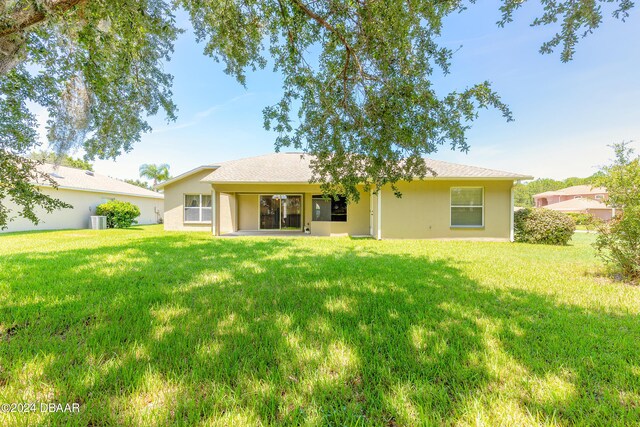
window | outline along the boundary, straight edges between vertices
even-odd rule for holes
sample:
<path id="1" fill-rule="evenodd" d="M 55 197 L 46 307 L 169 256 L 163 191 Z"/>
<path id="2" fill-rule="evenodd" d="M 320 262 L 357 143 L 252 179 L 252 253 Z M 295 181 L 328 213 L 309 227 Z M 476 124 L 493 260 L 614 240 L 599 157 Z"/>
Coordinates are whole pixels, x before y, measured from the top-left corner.
<path id="1" fill-rule="evenodd" d="M 342 196 L 338 196 L 336 201 L 333 197 L 325 198 L 321 195 L 314 195 L 312 198 L 312 221 L 347 222 L 347 203 L 346 198 Z"/>
<path id="2" fill-rule="evenodd" d="M 595 195 L 595 199 L 597 200 L 601 200 L 605 197 L 603 195 L 599 194 L 600 195 Z"/>
<path id="3" fill-rule="evenodd" d="M 185 195 L 184 208 L 184 222 L 197 222 L 210 223 L 212 220 L 212 202 L 211 195 L 199 194 L 193 195 Z"/>
<path id="4" fill-rule="evenodd" d="M 451 190 L 451 227 L 466 227 L 471 228 L 484 226 L 484 195 L 482 187 L 453 187 Z"/>

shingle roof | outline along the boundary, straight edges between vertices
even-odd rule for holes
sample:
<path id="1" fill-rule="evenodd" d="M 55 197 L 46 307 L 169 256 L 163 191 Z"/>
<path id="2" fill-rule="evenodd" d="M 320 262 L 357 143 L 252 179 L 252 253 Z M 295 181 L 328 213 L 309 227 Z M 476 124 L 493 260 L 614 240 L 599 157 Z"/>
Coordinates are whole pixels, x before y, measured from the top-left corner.
<path id="1" fill-rule="evenodd" d="M 604 203 L 597 200 L 586 198 L 575 198 L 556 203 L 550 204 L 543 207 L 550 210 L 563 211 L 585 211 L 591 209 L 612 209 Z"/>
<path id="2" fill-rule="evenodd" d="M 157 189 L 161 189 L 168 185 L 181 180 L 190 176 L 196 173 L 206 170 L 213 170 L 219 168 L 220 166 L 219 164 L 215 165 L 211 164 L 212 165 L 202 165 L 167 180 L 157 184 L 154 188 Z"/>
<path id="3" fill-rule="evenodd" d="M 59 188 L 115 194 L 128 195 L 140 197 L 159 198 L 157 199 L 165 198 L 162 194 L 133 185 L 120 180 L 96 173 L 74 168 L 63 166 L 57 166 L 46 163 L 38 166 L 39 171 L 49 174 L 52 178 L 59 186 Z M 37 184 L 44 186 L 49 186 L 48 182 L 38 182 Z"/>
<path id="4" fill-rule="evenodd" d="M 558 190 L 550 191 L 545 192 L 533 195 L 534 198 L 550 196 L 555 196 L 564 195 L 568 196 L 577 195 L 585 195 L 606 194 L 607 192 L 606 188 L 602 187 L 595 187 L 591 185 L 577 185 Z"/>
<path id="5" fill-rule="evenodd" d="M 207 175 L 202 181 L 217 183 L 308 183 L 312 177 L 310 164 L 314 156 L 297 153 L 273 153 L 260 156 L 242 159 L 221 163 L 219 168 Z M 435 160 L 425 159 L 426 165 L 437 173 L 436 178 L 454 178 L 503 179 L 518 180 L 533 179 L 530 176 L 472 166 L 462 165 Z"/>

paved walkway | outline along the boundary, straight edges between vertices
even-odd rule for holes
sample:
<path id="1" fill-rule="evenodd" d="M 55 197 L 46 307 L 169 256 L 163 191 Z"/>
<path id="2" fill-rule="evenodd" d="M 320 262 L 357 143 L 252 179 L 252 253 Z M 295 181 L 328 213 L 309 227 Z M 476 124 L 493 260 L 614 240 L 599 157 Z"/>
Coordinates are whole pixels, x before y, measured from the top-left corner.
<path id="1" fill-rule="evenodd" d="M 265 236 L 278 237 L 307 237 L 311 236 L 301 231 L 275 231 L 240 231 L 229 233 L 224 234 L 219 237 L 231 237 L 250 236 L 267 237 Z"/>

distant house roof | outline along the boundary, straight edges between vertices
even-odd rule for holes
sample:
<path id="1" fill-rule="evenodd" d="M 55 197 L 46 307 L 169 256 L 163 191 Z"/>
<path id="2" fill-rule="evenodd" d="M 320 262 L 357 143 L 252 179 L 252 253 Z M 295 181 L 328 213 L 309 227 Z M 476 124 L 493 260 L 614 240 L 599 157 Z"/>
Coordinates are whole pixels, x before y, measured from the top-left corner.
<path id="1" fill-rule="evenodd" d="M 600 201 L 588 198 L 575 198 L 556 203 L 550 204 L 543 207 L 543 208 L 552 210 L 561 211 L 575 212 L 592 210 L 603 209 L 613 209 L 604 203 Z"/>
<path id="2" fill-rule="evenodd" d="M 61 189 L 66 189 L 124 195 L 140 197 L 156 198 L 160 199 L 164 198 L 163 194 L 130 184 L 120 180 L 96 173 L 74 168 L 63 166 L 56 166 L 52 164 L 45 163 L 37 167 L 39 171 L 49 174 Z M 41 186 L 50 186 L 49 182 L 36 182 Z"/>
<path id="3" fill-rule="evenodd" d="M 607 194 L 606 188 L 602 187 L 595 187 L 591 185 L 579 185 L 575 186 L 569 187 L 562 189 L 553 191 L 549 191 L 537 194 L 533 196 L 534 199 L 539 197 L 558 196 L 565 195 L 565 196 L 606 194 Z"/>
<path id="4" fill-rule="evenodd" d="M 312 179 L 311 163 L 313 156 L 300 153 L 273 153 L 260 156 L 230 161 L 222 163 L 213 171 L 202 180 L 203 182 L 224 183 L 306 183 Z M 460 165 L 437 160 L 425 159 L 427 167 L 435 171 L 437 175 L 428 179 L 456 178 L 469 179 L 497 179 L 520 180 L 533 179 L 530 176 L 472 166 Z"/>

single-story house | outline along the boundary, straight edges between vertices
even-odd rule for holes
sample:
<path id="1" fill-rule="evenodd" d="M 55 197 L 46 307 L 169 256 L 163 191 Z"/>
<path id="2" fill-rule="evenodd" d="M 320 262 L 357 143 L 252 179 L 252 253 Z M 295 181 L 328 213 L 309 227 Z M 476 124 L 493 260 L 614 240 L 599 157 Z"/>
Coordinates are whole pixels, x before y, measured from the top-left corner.
<path id="1" fill-rule="evenodd" d="M 615 216 L 615 209 L 598 200 L 587 198 L 575 198 L 555 203 L 544 206 L 543 208 L 567 213 L 582 213 L 589 214 L 604 221 L 608 221 Z"/>
<path id="2" fill-rule="evenodd" d="M 129 202 L 139 207 L 141 214 L 137 219 L 139 224 L 156 224 L 161 222 L 164 209 L 163 194 L 133 185 L 117 179 L 89 171 L 68 167 L 49 164 L 38 165 L 39 170 L 49 174 L 58 185 L 57 189 L 52 187 L 47 183 L 36 183 L 42 193 L 63 201 L 73 206 L 73 209 L 61 209 L 48 213 L 40 208 L 36 210 L 40 222 L 37 226 L 25 218 L 17 217 L 13 214 L 19 211 L 19 207 L 10 201 L 1 203 L 8 203 L 9 210 L 15 218 L 8 223 L 8 227 L 0 232 L 64 229 L 81 229 L 90 227 L 90 216 L 95 215 L 96 207 L 101 204 L 114 199 Z"/>
<path id="3" fill-rule="evenodd" d="M 427 164 L 438 175 L 420 180 L 397 183 L 403 198 L 397 198 L 388 186 L 377 192 L 361 190 L 359 202 L 348 204 L 343 197 L 323 199 L 319 184 L 312 183 L 311 156 L 298 153 L 275 153 L 198 167 L 158 185 L 165 193 L 164 230 L 197 231 L 209 230 L 215 235 L 289 231 L 321 236 L 347 235 L 356 236 L 372 236 L 376 238 L 447 238 L 508 240 L 513 237 L 513 186 L 516 181 L 532 179 L 530 176 L 433 160 L 425 160 Z"/>

